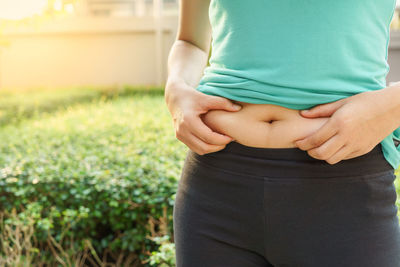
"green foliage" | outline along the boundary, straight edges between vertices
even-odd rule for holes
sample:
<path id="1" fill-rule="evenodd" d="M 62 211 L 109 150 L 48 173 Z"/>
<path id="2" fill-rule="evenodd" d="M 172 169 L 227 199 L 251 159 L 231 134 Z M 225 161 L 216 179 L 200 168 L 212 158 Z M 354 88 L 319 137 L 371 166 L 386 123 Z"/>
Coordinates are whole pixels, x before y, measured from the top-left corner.
<path id="1" fill-rule="evenodd" d="M 170 242 L 170 237 L 167 235 L 160 237 L 155 237 L 153 241 L 160 245 L 159 249 L 157 251 L 153 251 L 151 256 L 150 257 L 150 264 L 154 266 L 163 267 L 175 267 L 176 265 L 175 250 L 175 244 Z"/>
<path id="2" fill-rule="evenodd" d="M 71 107 L 73 105 L 79 103 L 79 104 L 91 102 L 106 101 L 128 96 L 139 96 L 143 95 L 150 96 L 162 96 L 164 92 L 162 88 L 154 88 L 145 86 L 141 87 L 130 87 L 127 86 L 119 88 L 114 87 L 106 88 L 89 88 L 85 87 L 81 88 L 49 89 L 35 89 L 19 91 L 11 90 L 0 90 L 0 127 L 12 123 L 16 123 L 28 118 L 38 118 L 41 114 L 53 112 Z"/>
<path id="3" fill-rule="evenodd" d="M 400 168 L 396 170 L 395 169 L 396 180 L 395 178 L 394 184 L 396 188 L 397 197 L 396 201 L 397 209 L 398 207 L 397 215 L 399 219 L 399 224 L 400 222 L 400 197 L 399 199 L 400 193 Z"/>
<path id="4" fill-rule="evenodd" d="M 90 240 L 99 256 L 106 251 L 122 251 L 133 252 L 142 260 L 146 259 L 145 251 L 154 251 L 158 246 L 148 237 L 172 235 L 172 210 L 178 179 L 183 162 L 183 158 L 187 148 L 175 139 L 172 122 L 162 96 L 158 93 L 153 95 L 139 94 L 127 89 L 123 93 L 126 97 L 113 97 L 111 102 L 107 98 L 95 97 L 90 101 L 83 104 L 71 99 L 85 98 L 92 94 L 104 95 L 104 93 L 80 91 L 77 98 L 68 98 L 53 96 L 58 99 L 56 103 L 76 103 L 70 107 L 56 108 L 47 99 L 37 102 L 29 97 L 21 100 L 25 107 L 32 105 L 39 111 L 34 120 L 22 119 L 20 124 L 9 123 L 1 128 L 0 137 L 0 203 L 0 210 L 11 210 L 15 208 L 21 220 L 27 218 L 34 218 L 35 236 L 40 247 L 45 247 L 50 235 L 57 242 L 83 248 L 83 240 Z M 3 111 L 12 110 L 17 100 L 8 101 L 2 100 Z M 9 115 L 4 115 L 4 121 L 10 122 Z M 53 110 L 53 114 L 42 114 L 45 111 Z"/>

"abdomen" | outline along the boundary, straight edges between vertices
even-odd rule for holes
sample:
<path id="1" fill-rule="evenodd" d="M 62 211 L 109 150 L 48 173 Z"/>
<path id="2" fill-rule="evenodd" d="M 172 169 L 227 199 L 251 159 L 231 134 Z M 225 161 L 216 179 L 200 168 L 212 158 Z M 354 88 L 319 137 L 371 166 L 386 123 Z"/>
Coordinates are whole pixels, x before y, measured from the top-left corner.
<path id="1" fill-rule="evenodd" d="M 300 115 L 298 110 L 290 109 L 281 106 L 269 104 L 253 104 L 233 101 L 242 105 L 242 110 L 235 112 L 231 112 L 223 110 L 211 110 L 202 116 L 204 123 L 209 126 L 212 130 L 232 137 L 235 141 L 244 145 L 255 147 L 276 148 L 296 147 L 294 141 L 305 137 L 320 128 L 329 118 L 305 118 Z"/>

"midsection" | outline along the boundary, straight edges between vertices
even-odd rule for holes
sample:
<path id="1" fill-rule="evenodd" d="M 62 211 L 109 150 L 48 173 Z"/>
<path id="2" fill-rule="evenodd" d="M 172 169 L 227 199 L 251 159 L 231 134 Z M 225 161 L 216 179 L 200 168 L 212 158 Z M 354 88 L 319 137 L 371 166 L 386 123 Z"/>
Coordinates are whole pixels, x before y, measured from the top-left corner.
<path id="1" fill-rule="evenodd" d="M 230 100 L 234 103 L 241 105 L 242 109 L 235 112 L 231 112 L 223 110 L 211 110 L 202 115 L 203 122 L 207 125 L 214 131 L 230 136 L 237 142 L 247 146 L 270 148 L 286 148 L 297 147 L 294 141 L 304 138 L 319 128 L 329 119 L 328 117 L 320 118 L 305 118 L 300 115 L 299 110 L 291 109 L 282 106 L 270 104 L 255 104 L 232 100 Z"/>

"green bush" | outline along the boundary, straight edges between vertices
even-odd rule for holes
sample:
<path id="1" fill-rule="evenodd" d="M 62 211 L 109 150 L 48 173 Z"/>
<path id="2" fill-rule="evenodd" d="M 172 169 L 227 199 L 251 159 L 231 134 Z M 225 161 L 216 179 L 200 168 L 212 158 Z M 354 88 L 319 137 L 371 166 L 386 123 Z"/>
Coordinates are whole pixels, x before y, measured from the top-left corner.
<path id="1" fill-rule="evenodd" d="M 149 259 L 152 266 L 165 267 L 176 267 L 176 263 L 175 244 L 170 242 L 170 236 L 166 235 L 161 237 L 156 237 L 152 240 L 156 242 L 156 243 L 160 245 L 159 250 L 157 251 L 153 251 Z"/>
<path id="2" fill-rule="evenodd" d="M 139 94 L 134 96 L 105 101 L 99 100 L 84 104 L 75 103 L 73 107 L 60 110 L 52 114 L 43 114 L 34 120 L 26 120 L 20 125 L 10 124 L 1 128 L 0 135 L 0 201 L 1 210 L 8 211 L 15 209 L 19 221 L 29 218 L 34 218 L 34 247 L 41 250 L 36 257 L 43 261 L 51 261 L 57 255 L 66 263 L 69 254 L 85 250 L 89 251 L 93 261 L 99 261 L 105 254 L 108 261 L 115 261 L 122 257 L 144 261 L 159 246 L 149 238 L 167 235 L 172 236 L 172 210 L 178 179 L 187 147 L 175 139 L 172 122 L 161 95 L 148 96 Z M 12 219 L 4 222 L 12 225 Z"/>
<path id="3" fill-rule="evenodd" d="M 21 90 L 17 91 L 13 90 L 0 90 L 0 127 L 10 123 L 15 123 L 25 119 L 34 117 L 44 113 L 48 113 L 67 108 L 74 104 L 102 100 L 108 100 L 117 99 L 118 97 L 147 95 L 160 96 L 164 93 L 163 88 L 146 86 L 140 87 L 132 87 L 127 86 L 123 87 L 102 87 L 92 88 L 86 87 L 78 88 L 52 89 L 39 89 Z"/>

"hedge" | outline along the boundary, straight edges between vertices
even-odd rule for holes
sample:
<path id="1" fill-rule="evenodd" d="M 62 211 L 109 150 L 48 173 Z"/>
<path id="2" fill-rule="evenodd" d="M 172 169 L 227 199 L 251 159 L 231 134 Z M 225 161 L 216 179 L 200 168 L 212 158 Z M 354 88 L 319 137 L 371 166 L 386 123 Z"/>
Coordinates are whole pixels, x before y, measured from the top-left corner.
<path id="1" fill-rule="evenodd" d="M 120 97 L 145 95 L 150 96 L 162 96 L 165 90 L 161 87 L 141 86 L 142 87 L 123 86 L 119 87 L 77 87 L 69 88 L 47 89 L 42 89 L 0 90 L 0 127 L 10 123 L 17 123 L 27 118 L 31 118 L 44 113 L 50 113 L 58 110 L 62 110 L 75 104 L 79 104 L 102 100 L 103 101 L 116 99 Z"/>
<path id="2" fill-rule="evenodd" d="M 172 236 L 172 210 L 178 179 L 187 147 L 176 140 L 171 119 L 164 103 L 163 97 L 159 95 L 138 95 L 106 101 L 100 100 L 83 104 L 79 103 L 51 114 L 43 114 L 34 120 L 28 120 L 16 125 L 10 124 L 1 128 L 0 139 L 0 205 L 5 217 L 3 228 L 10 224 L 14 229 L 19 225 L 31 225 L 35 232 L 31 242 L 34 249 L 32 261 L 58 263 L 66 267 L 74 254 L 85 251 L 90 261 L 99 263 L 105 257 L 104 262 L 123 261 L 138 264 L 139 260 L 144 263 L 151 251 L 158 248 L 150 237 L 167 235 Z M 149 266 L 149 262 L 142 265 Z"/>

